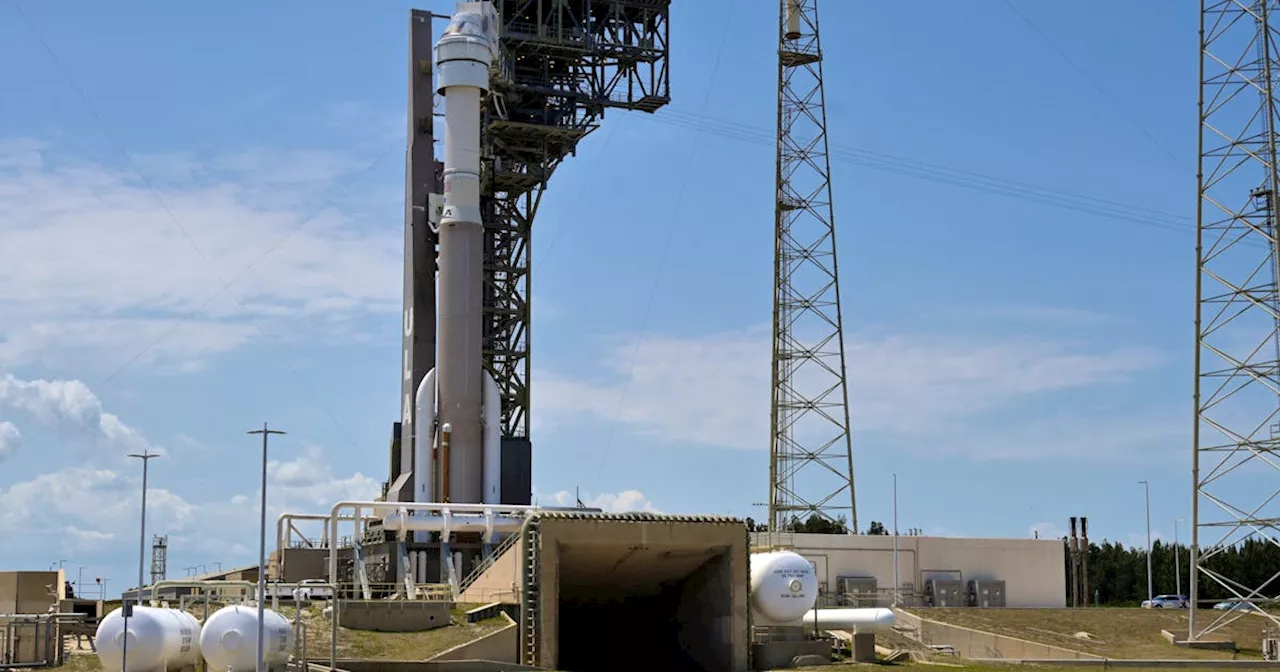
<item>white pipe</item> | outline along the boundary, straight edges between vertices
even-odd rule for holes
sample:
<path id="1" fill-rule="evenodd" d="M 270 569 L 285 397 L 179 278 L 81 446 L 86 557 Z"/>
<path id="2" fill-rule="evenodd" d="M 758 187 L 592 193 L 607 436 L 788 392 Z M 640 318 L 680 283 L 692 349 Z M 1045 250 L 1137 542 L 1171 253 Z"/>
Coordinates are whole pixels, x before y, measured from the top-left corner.
<path id="1" fill-rule="evenodd" d="M 252 594 L 256 600 L 257 586 L 255 582 L 236 580 L 161 580 L 148 588 L 150 595 L 148 602 L 153 607 L 158 607 L 161 601 L 158 597 L 158 593 L 164 588 L 227 588 L 238 587 L 244 589 L 247 594 Z M 137 601 L 140 601 L 140 590 Z"/>
<path id="2" fill-rule="evenodd" d="M 415 486 L 413 502 L 431 502 L 435 500 L 435 461 L 433 457 L 434 441 L 434 434 L 433 430 L 436 418 L 436 369 L 432 368 L 427 372 L 416 391 L 415 400 L 415 410 L 413 472 Z"/>
<path id="3" fill-rule="evenodd" d="M 288 547 L 288 541 L 287 524 L 292 521 L 306 521 L 323 522 L 328 520 L 329 516 L 326 514 L 309 514 L 286 512 L 280 514 L 277 519 L 276 530 L 276 548 L 278 551 Z M 327 542 L 328 530 L 326 526 L 322 532 L 321 542 L 322 546 Z"/>
<path id="4" fill-rule="evenodd" d="M 372 501 L 344 500 L 333 504 L 328 519 L 330 544 L 329 549 L 329 583 L 337 585 L 338 563 L 338 532 L 339 512 L 344 509 L 353 508 L 371 508 L 377 511 L 393 510 L 420 511 L 442 513 L 446 510 L 455 513 L 483 513 L 486 509 L 504 514 L 521 513 L 526 515 L 546 507 L 514 505 L 508 505 L 497 507 L 481 504 L 461 504 L 401 502 L 391 506 L 386 502 Z M 348 518 L 358 519 L 358 512 Z"/>
<path id="5" fill-rule="evenodd" d="M 483 502 L 487 504 L 501 504 L 501 402 L 500 391 L 491 374 L 487 370 L 483 372 L 484 380 L 483 425 Z"/>
<path id="6" fill-rule="evenodd" d="M 872 634 L 888 632 L 896 622 L 896 614 L 889 608 L 833 608 L 812 610 L 805 614 L 802 624 L 807 627 L 815 627 L 822 630 L 839 630 L 848 631 L 858 634 Z"/>
<path id="7" fill-rule="evenodd" d="M 406 516 L 399 514 L 393 514 L 384 518 L 384 526 L 407 531 L 427 531 L 443 533 L 446 529 L 450 532 L 481 532 L 490 535 L 496 532 L 506 532 L 518 530 L 524 521 L 525 516 L 497 515 L 475 517 L 471 516 L 455 516 L 446 511 L 443 515 L 426 515 Z"/>
<path id="8" fill-rule="evenodd" d="M 284 556 L 283 551 L 288 547 L 287 540 L 288 535 L 287 526 L 291 521 L 299 520 L 325 522 L 329 520 L 331 514 L 309 514 L 285 512 L 279 515 L 277 519 L 276 544 L 277 554 L 277 564 L 280 569 L 284 570 Z M 330 537 L 330 526 L 325 524 L 322 533 L 322 547 L 332 547 L 336 545 L 336 539 Z M 354 520 L 354 515 L 341 517 L 342 520 Z"/>

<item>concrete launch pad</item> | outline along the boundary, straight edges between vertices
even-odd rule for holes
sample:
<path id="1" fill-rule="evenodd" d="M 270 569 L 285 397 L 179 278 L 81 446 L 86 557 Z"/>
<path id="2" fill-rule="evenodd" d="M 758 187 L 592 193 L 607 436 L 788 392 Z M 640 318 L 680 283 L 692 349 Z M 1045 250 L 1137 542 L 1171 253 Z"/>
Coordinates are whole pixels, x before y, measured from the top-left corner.
<path id="1" fill-rule="evenodd" d="M 534 513 L 518 541 L 466 590 L 461 600 L 502 600 L 520 603 L 521 641 L 518 662 L 570 672 L 604 669 L 737 672 L 748 670 L 749 628 L 749 546 L 743 521 L 728 517 L 587 513 L 558 511 Z"/>

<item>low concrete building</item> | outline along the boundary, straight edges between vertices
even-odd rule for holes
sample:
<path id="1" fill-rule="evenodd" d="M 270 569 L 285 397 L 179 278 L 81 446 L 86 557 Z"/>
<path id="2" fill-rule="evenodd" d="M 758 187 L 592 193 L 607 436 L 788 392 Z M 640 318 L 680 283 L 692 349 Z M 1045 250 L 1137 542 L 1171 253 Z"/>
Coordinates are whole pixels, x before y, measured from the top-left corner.
<path id="1" fill-rule="evenodd" d="M 57 609 L 57 605 L 67 598 L 67 584 L 64 569 L 48 571 L 0 571 L 0 666 L 44 665 L 53 664 L 62 659 L 63 651 L 58 621 L 52 615 Z"/>
<path id="2" fill-rule="evenodd" d="M 44 571 L 0 571 L 0 615 L 23 614 L 44 614 L 49 612 L 51 607 L 67 597 L 65 569 Z"/>
<path id="3" fill-rule="evenodd" d="M 898 583 L 905 604 L 944 606 L 991 606 L 1061 608 L 1066 607 L 1066 578 L 1061 539 L 998 539 L 898 536 Z M 842 600 L 852 606 L 889 606 L 894 585 L 893 536 L 879 535 L 787 534 L 753 533 L 753 544 L 758 547 L 776 546 L 793 549 L 814 563 L 826 604 L 838 603 L 842 594 L 853 598 Z M 968 595 L 977 590 L 976 601 Z"/>

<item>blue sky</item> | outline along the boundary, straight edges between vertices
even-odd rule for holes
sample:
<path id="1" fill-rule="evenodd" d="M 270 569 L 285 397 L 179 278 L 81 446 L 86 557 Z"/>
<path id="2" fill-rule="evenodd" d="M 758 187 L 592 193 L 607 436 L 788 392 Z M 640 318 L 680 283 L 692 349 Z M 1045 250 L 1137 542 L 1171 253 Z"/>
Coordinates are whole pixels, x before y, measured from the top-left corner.
<path id="1" fill-rule="evenodd" d="M 336 498 L 372 495 L 387 476 L 389 428 L 397 418 L 407 13 L 411 6 L 448 12 L 451 2 L 115 3 L 32 2 L 0 6 L 0 60 L 21 64 L 0 74 L 0 287 L 0 447 L 0 526 L 29 540 L 0 550 L 0 566 L 45 567 L 61 558 L 118 582 L 135 572 L 138 463 L 122 455 L 148 446 L 166 453 L 152 464 L 149 530 L 171 534 L 170 576 L 189 566 L 252 561 L 256 547 L 256 427 L 266 420 L 290 433 L 274 442 L 269 510 L 325 511 Z M 978 0 L 960 4 L 826 3 L 821 10 L 861 524 L 890 518 L 890 473 L 900 474 L 900 527 L 974 537 L 1058 534 L 1069 515 L 1089 515 L 1092 535 L 1139 544 L 1144 525 L 1140 479 L 1152 480 L 1153 528 L 1164 537 L 1189 512 L 1197 8 L 1144 2 L 1076 5 Z M 534 232 L 534 481 L 541 501 L 561 500 L 576 489 L 601 506 L 761 516 L 766 498 L 776 15 L 773 3 L 718 0 L 673 3 L 672 105 L 655 116 L 614 112 L 552 180 Z"/>

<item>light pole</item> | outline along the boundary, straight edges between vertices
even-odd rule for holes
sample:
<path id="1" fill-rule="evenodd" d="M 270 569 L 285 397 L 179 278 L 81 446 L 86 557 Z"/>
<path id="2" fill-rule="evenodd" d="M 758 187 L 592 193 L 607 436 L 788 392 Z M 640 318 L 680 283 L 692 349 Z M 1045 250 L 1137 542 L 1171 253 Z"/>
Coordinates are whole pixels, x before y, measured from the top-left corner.
<path id="1" fill-rule="evenodd" d="M 1178 540 L 1178 530 L 1179 524 L 1184 519 L 1175 519 L 1174 534 L 1174 548 L 1175 564 L 1176 590 L 1180 600 L 1182 600 L 1180 563 L 1180 552 Z"/>
<path id="2" fill-rule="evenodd" d="M 1153 601 L 1152 564 L 1152 547 L 1150 521 L 1149 483 L 1146 479 L 1138 482 L 1144 485 L 1146 501 L 1146 508 L 1147 566 L 1148 602 Z"/>
<path id="3" fill-rule="evenodd" d="M 145 558 L 145 522 L 147 481 L 149 460 L 160 456 L 145 450 L 142 454 L 130 453 L 127 457 L 142 459 L 143 471 L 141 501 L 140 530 L 138 574 L 138 580 L 134 601 L 135 605 L 140 605 L 143 586 L 143 582 Z M 124 621 L 124 631 L 127 635 L 123 638 L 122 651 L 122 671 L 127 670 L 128 626 L 128 621 L 131 611 L 127 602 L 122 599 L 122 606 Z"/>
<path id="4" fill-rule="evenodd" d="M 265 672 L 264 647 L 264 625 L 266 558 L 265 542 L 266 538 L 266 498 L 269 436 L 273 434 L 283 435 L 287 432 L 269 429 L 265 421 L 262 430 L 250 430 L 246 434 L 262 434 L 262 442 L 261 491 L 260 506 L 260 548 L 258 570 L 257 600 L 258 604 L 256 672 Z M 336 610 L 333 615 L 336 619 Z"/>
<path id="5" fill-rule="evenodd" d="M 138 591 L 135 595 L 135 602 L 140 603 L 141 593 L 144 583 L 145 547 L 146 494 L 147 488 L 149 460 L 160 456 L 145 450 L 142 454 L 131 453 L 127 457 L 136 458 L 142 460 L 143 468 L 140 523 L 139 557 L 138 568 Z"/>
<path id="6" fill-rule="evenodd" d="M 891 606 L 898 607 L 900 590 L 899 575 L 898 523 L 897 498 L 897 477 L 895 472 L 893 478 L 893 573 L 894 579 L 893 594 Z"/>
<path id="7" fill-rule="evenodd" d="M 78 569 L 78 575 L 76 585 L 76 597 L 79 599 L 84 599 L 83 592 L 83 570 L 87 567 L 79 564 Z"/>

